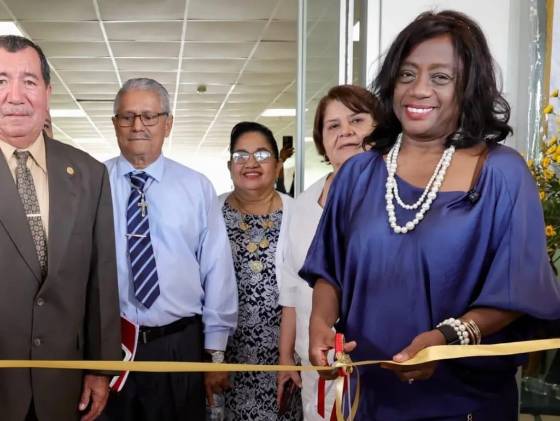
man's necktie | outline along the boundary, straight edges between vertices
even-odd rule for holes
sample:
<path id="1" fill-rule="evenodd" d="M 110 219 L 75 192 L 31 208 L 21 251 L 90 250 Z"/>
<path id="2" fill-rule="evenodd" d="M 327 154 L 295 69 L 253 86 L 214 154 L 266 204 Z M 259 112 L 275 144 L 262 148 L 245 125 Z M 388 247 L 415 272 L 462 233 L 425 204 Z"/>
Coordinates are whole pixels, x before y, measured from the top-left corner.
<path id="1" fill-rule="evenodd" d="M 31 232 L 35 245 L 36 251 L 40 265 L 42 277 L 45 278 L 48 269 L 47 265 L 48 259 L 46 234 L 41 217 L 40 210 L 32 174 L 27 166 L 27 162 L 30 155 L 29 151 L 13 151 L 17 162 L 16 173 L 16 183 L 19 195 L 23 205 Z"/>
<path id="2" fill-rule="evenodd" d="M 145 199 L 144 189 L 149 176 L 144 172 L 129 173 L 131 185 L 131 192 L 128 203 L 127 212 L 127 234 L 128 250 L 136 299 L 149 309 L 160 294 L 156 264 L 155 258 L 151 242 L 147 206 Z"/>

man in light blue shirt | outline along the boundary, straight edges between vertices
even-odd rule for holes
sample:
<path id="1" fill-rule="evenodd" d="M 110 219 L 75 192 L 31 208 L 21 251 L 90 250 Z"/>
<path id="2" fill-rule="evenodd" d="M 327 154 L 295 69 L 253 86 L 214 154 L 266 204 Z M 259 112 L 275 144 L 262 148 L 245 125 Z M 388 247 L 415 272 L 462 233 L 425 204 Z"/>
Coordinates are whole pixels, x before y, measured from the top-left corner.
<path id="1" fill-rule="evenodd" d="M 162 145 L 172 128 L 168 93 L 162 85 L 151 79 L 131 79 L 124 84 L 115 98 L 113 119 L 121 155 L 107 162 L 113 198 L 118 275 L 121 315 L 141 326 L 136 360 L 203 361 L 205 353 L 215 360 L 220 359 L 237 322 L 237 289 L 227 233 L 214 189 L 206 177 L 162 155 Z M 204 380 L 200 373 L 131 373 L 123 390 L 111 397 L 104 416 L 112 420 L 156 421 L 185 419 L 204 420 L 204 393 L 220 392 L 227 386 L 227 373 L 207 373 Z"/>

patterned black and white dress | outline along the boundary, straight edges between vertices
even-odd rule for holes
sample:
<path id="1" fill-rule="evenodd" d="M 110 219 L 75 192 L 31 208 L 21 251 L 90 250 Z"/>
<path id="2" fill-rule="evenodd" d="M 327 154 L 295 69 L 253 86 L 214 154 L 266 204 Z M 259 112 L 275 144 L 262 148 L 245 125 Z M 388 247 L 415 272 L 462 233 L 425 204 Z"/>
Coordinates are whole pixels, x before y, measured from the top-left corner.
<path id="1" fill-rule="evenodd" d="M 223 213 L 231 246 L 238 287 L 239 307 L 238 326 L 234 336 L 230 338 L 226 352 L 226 362 L 254 364 L 279 364 L 279 338 L 281 307 L 278 303 L 279 293 L 276 277 L 275 256 L 282 219 L 282 209 L 267 215 L 242 215 L 226 202 L 223 207 Z M 276 400 L 276 373 L 250 372 L 236 372 L 231 375 L 232 388 L 225 394 L 226 421 L 249 421 L 302 420 L 301 399 L 294 399 L 292 410 L 279 418 Z M 267 247 L 259 246 L 254 252 L 248 243 L 259 244 L 264 240 L 268 241 Z"/>

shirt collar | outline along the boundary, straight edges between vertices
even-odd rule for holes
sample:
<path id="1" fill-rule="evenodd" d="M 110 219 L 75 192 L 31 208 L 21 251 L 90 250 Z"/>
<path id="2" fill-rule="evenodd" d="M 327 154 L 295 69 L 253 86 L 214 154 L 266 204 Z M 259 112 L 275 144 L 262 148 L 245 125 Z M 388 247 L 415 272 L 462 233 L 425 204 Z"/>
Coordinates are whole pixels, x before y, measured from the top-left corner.
<path id="1" fill-rule="evenodd" d="M 47 173 L 46 156 L 45 141 L 42 132 L 41 132 L 35 141 L 27 148 L 20 150 L 24 151 L 28 151 L 35 162 L 41 169 L 45 173 Z M 4 141 L 0 140 L 0 148 L 5 157 L 7 162 L 12 157 L 14 152 L 18 149 Z"/>
<path id="2" fill-rule="evenodd" d="M 119 177 L 124 177 L 128 174 L 132 172 L 138 172 L 142 171 L 146 173 L 156 181 L 160 182 L 162 178 L 164 170 L 164 158 L 162 154 L 152 163 L 147 167 L 141 170 L 136 169 L 122 154 L 118 157 L 117 164 L 117 173 Z"/>

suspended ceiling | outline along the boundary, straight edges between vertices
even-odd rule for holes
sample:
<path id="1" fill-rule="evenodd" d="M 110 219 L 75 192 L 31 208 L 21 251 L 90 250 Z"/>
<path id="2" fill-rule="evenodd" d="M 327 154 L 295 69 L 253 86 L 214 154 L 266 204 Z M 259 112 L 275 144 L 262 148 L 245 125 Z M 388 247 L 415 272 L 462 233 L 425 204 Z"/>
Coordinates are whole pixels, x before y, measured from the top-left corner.
<path id="1" fill-rule="evenodd" d="M 21 31 L 42 47 L 51 65 L 53 90 L 51 110 L 83 110 L 83 117 L 53 117 L 54 134 L 56 138 L 82 148 L 100 160 L 115 156 L 118 151 L 111 121 L 113 98 L 123 82 L 132 77 L 151 77 L 162 83 L 169 90 L 174 117 L 174 129 L 166 144 L 165 153 L 173 158 L 196 167 L 200 157 L 224 157 L 231 126 L 242 120 L 257 120 L 269 126 L 279 139 L 284 135 L 295 135 L 294 117 L 261 117 L 261 113 L 268 108 L 296 108 L 297 24 L 297 0 L 4 0 L 0 0 L 0 21 L 14 21 Z M 326 39 L 336 39 L 336 24 L 326 25 L 311 24 L 313 59 L 307 63 L 310 67 L 309 96 L 312 101 L 330 85 L 336 82 L 329 77 L 319 77 L 325 67 L 333 67 L 333 45 L 326 43 Z M 328 21 L 329 10 L 337 2 L 325 1 L 310 5 L 310 19 Z M 206 85 L 206 93 L 196 93 L 199 85 Z"/>

